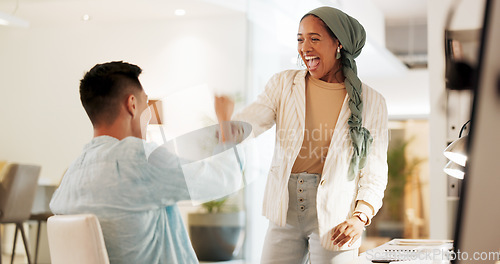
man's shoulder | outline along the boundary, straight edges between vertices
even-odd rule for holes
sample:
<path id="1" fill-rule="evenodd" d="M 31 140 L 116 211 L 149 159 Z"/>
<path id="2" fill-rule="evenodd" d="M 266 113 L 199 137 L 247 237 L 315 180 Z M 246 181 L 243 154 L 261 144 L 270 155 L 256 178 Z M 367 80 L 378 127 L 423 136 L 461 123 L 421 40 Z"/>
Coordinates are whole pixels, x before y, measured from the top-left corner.
<path id="1" fill-rule="evenodd" d="M 72 161 L 65 173 L 65 177 L 79 177 L 79 174 L 83 171 L 100 171 L 109 170 L 119 164 L 127 166 L 124 167 L 132 167 L 138 164 L 144 164 L 147 162 L 145 146 L 141 139 L 131 137 L 120 140 L 115 139 L 95 138 L 89 143 L 85 147 L 78 157 Z"/>
<path id="2" fill-rule="evenodd" d="M 134 137 L 128 137 L 121 140 L 107 138 L 94 138 L 87 146 L 84 150 L 82 154 L 85 158 L 90 158 L 96 161 L 113 160 L 123 160 L 144 159 L 147 147 L 145 142 L 141 139 Z"/>

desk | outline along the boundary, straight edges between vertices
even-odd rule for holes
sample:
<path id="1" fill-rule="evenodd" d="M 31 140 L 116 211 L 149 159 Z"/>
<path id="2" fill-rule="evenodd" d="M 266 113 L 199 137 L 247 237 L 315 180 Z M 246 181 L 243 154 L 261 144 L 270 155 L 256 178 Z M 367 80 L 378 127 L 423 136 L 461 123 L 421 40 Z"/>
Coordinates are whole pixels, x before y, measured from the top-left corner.
<path id="1" fill-rule="evenodd" d="M 454 243 L 450 240 L 437 240 L 415 239 L 394 239 L 380 246 L 362 253 L 359 257 L 352 262 L 352 264 L 360 264 L 383 263 L 385 262 L 372 262 L 372 260 L 404 259 L 404 261 L 391 262 L 393 263 L 404 264 L 450 264 L 451 250 Z"/>
<path id="2" fill-rule="evenodd" d="M 36 191 L 34 203 L 32 209 L 32 215 L 37 214 L 50 212 L 49 205 L 52 195 L 57 186 L 44 182 L 40 180 Z M 48 242 L 45 225 L 43 222 L 40 234 L 40 244 L 38 260 L 40 264 L 50 263 L 50 257 L 49 253 Z M 34 263 L 36 250 L 38 229 L 38 222 L 33 221 L 29 221 L 28 235 L 29 239 L 29 244 L 31 256 Z M 4 235 L 3 238 L 2 245 L 7 252 L 11 252 L 13 245 L 13 236 L 9 235 Z M 5 228 L 3 234 L 13 234 L 15 229 L 12 225 L 4 225 Z M 22 240 L 18 239 L 15 248 L 20 250 L 15 253 L 25 254 L 23 247 L 21 243 Z"/>
<path id="3" fill-rule="evenodd" d="M 29 235 L 30 243 L 30 250 L 32 257 L 33 263 L 37 263 L 41 264 L 50 263 L 50 254 L 48 245 L 48 241 L 46 229 L 46 224 L 45 220 L 51 213 L 49 206 L 50 201 L 54 192 L 58 186 L 47 182 L 39 181 L 39 185 L 36 192 L 35 197 L 34 204 L 32 208 L 32 215 L 31 220 L 40 220 L 38 221 L 30 221 Z M 38 219 L 34 216 L 38 214 Z M 36 246 L 38 245 L 38 252 Z"/>
<path id="4" fill-rule="evenodd" d="M 50 212 L 49 204 L 53 194 L 57 188 L 58 187 L 57 185 L 47 181 L 47 182 L 40 179 L 38 184 L 33 205 L 31 212 L 33 214 L 38 214 L 43 213 Z"/>

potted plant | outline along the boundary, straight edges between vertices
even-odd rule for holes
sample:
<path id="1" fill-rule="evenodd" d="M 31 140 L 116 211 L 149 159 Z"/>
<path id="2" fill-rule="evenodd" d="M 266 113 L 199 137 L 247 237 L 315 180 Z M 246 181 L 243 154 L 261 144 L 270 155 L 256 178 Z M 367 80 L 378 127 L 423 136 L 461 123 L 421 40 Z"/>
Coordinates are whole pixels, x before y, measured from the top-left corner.
<path id="1" fill-rule="evenodd" d="M 245 220 L 245 213 L 240 208 L 239 201 L 242 196 L 241 190 L 239 193 L 202 204 L 200 212 L 197 212 L 188 214 L 188 224 L 191 242 L 199 260 L 202 261 L 225 261 L 230 260 L 239 254 L 244 240 Z"/>
<path id="2" fill-rule="evenodd" d="M 246 216 L 243 207 L 243 188 L 240 191 L 222 198 L 201 204 L 199 212 L 189 213 L 187 223 L 191 242 L 199 261 L 225 261 L 230 260 L 236 257 L 241 257 L 241 251 L 245 237 L 245 226 Z M 206 116 L 202 119 L 206 127 L 218 123 L 210 117 Z M 235 99 L 236 103 L 242 102 L 241 94 L 237 94 Z M 207 149 L 215 149 L 212 147 L 207 147 Z M 212 143 L 217 144 L 218 140 Z"/>
<path id="3" fill-rule="evenodd" d="M 407 147 L 414 138 L 407 140 L 395 140 L 391 143 L 387 153 L 388 171 L 388 183 L 385 194 L 384 201 L 384 205 L 379 213 L 381 221 L 377 222 L 378 235 L 385 237 L 403 237 L 404 227 L 403 219 L 404 219 L 405 208 L 404 204 L 405 198 L 404 196 L 407 185 L 417 168 L 425 159 L 418 158 L 408 159 L 406 155 Z"/>

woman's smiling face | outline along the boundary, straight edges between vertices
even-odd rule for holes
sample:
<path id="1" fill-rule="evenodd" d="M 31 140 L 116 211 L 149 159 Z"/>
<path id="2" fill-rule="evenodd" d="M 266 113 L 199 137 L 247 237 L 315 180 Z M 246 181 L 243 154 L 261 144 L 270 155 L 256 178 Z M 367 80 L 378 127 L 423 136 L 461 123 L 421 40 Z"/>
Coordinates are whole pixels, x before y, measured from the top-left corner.
<path id="1" fill-rule="evenodd" d="M 312 15 L 304 17 L 300 23 L 297 36 L 298 44 L 298 51 L 302 59 L 306 65 L 312 77 L 316 79 L 320 79 L 327 82 L 338 82 L 335 77 L 336 72 L 340 69 L 340 61 L 335 58 L 337 52 L 337 48 L 340 44 L 338 40 L 331 37 L 323 21 L 317 17 Z"/>

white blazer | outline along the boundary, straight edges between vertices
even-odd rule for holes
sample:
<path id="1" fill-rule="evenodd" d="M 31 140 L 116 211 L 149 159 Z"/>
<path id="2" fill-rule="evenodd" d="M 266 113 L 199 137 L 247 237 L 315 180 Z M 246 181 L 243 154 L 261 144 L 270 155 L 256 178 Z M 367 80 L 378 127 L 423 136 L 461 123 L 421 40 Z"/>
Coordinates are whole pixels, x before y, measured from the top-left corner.
<path id="1" fill-rule="evenodd" d="M 345 97 L 331 141 L 317 193 L 317 208 L 319 231 L 322 246 L 326 249 L 334 251 L 358 248 L 361 243 L 361 238 L 349 248 L 347 243 L 342 248 L 335 246 L 331 240 L 332 229 L 342 222 L 351 217 L 357 200 L 363 200 L 372 206 L 375 214 L 380 209 L 387 182 L 387 148 L 388 144 L 387 111 L 385 100 L 378 92 L 363 84 L 362 91 L 363 111 L 362 115 L 364 127 L 368 129 L 373 137 L 373 141 L 366 165 L 352 182 L 348 180 L 348 170 L 353 151 L 347 121 L 351 114 L 348 105 L 348 96 Z M 256 136 L 269 129 L 276 123 L 276 145 L 264 195 L 263 214 L 271 221 L 280 226 L 285 226 L 289 200 L 288 183 L 292 167 L 303 143 L 305 122 L 305 78 L 307 70 L 289 70 L 276 74 L 269 80 L 264 92 L 259 95 L 257 100 L 245 108 L 232 119 L 250 123 Z"/>

